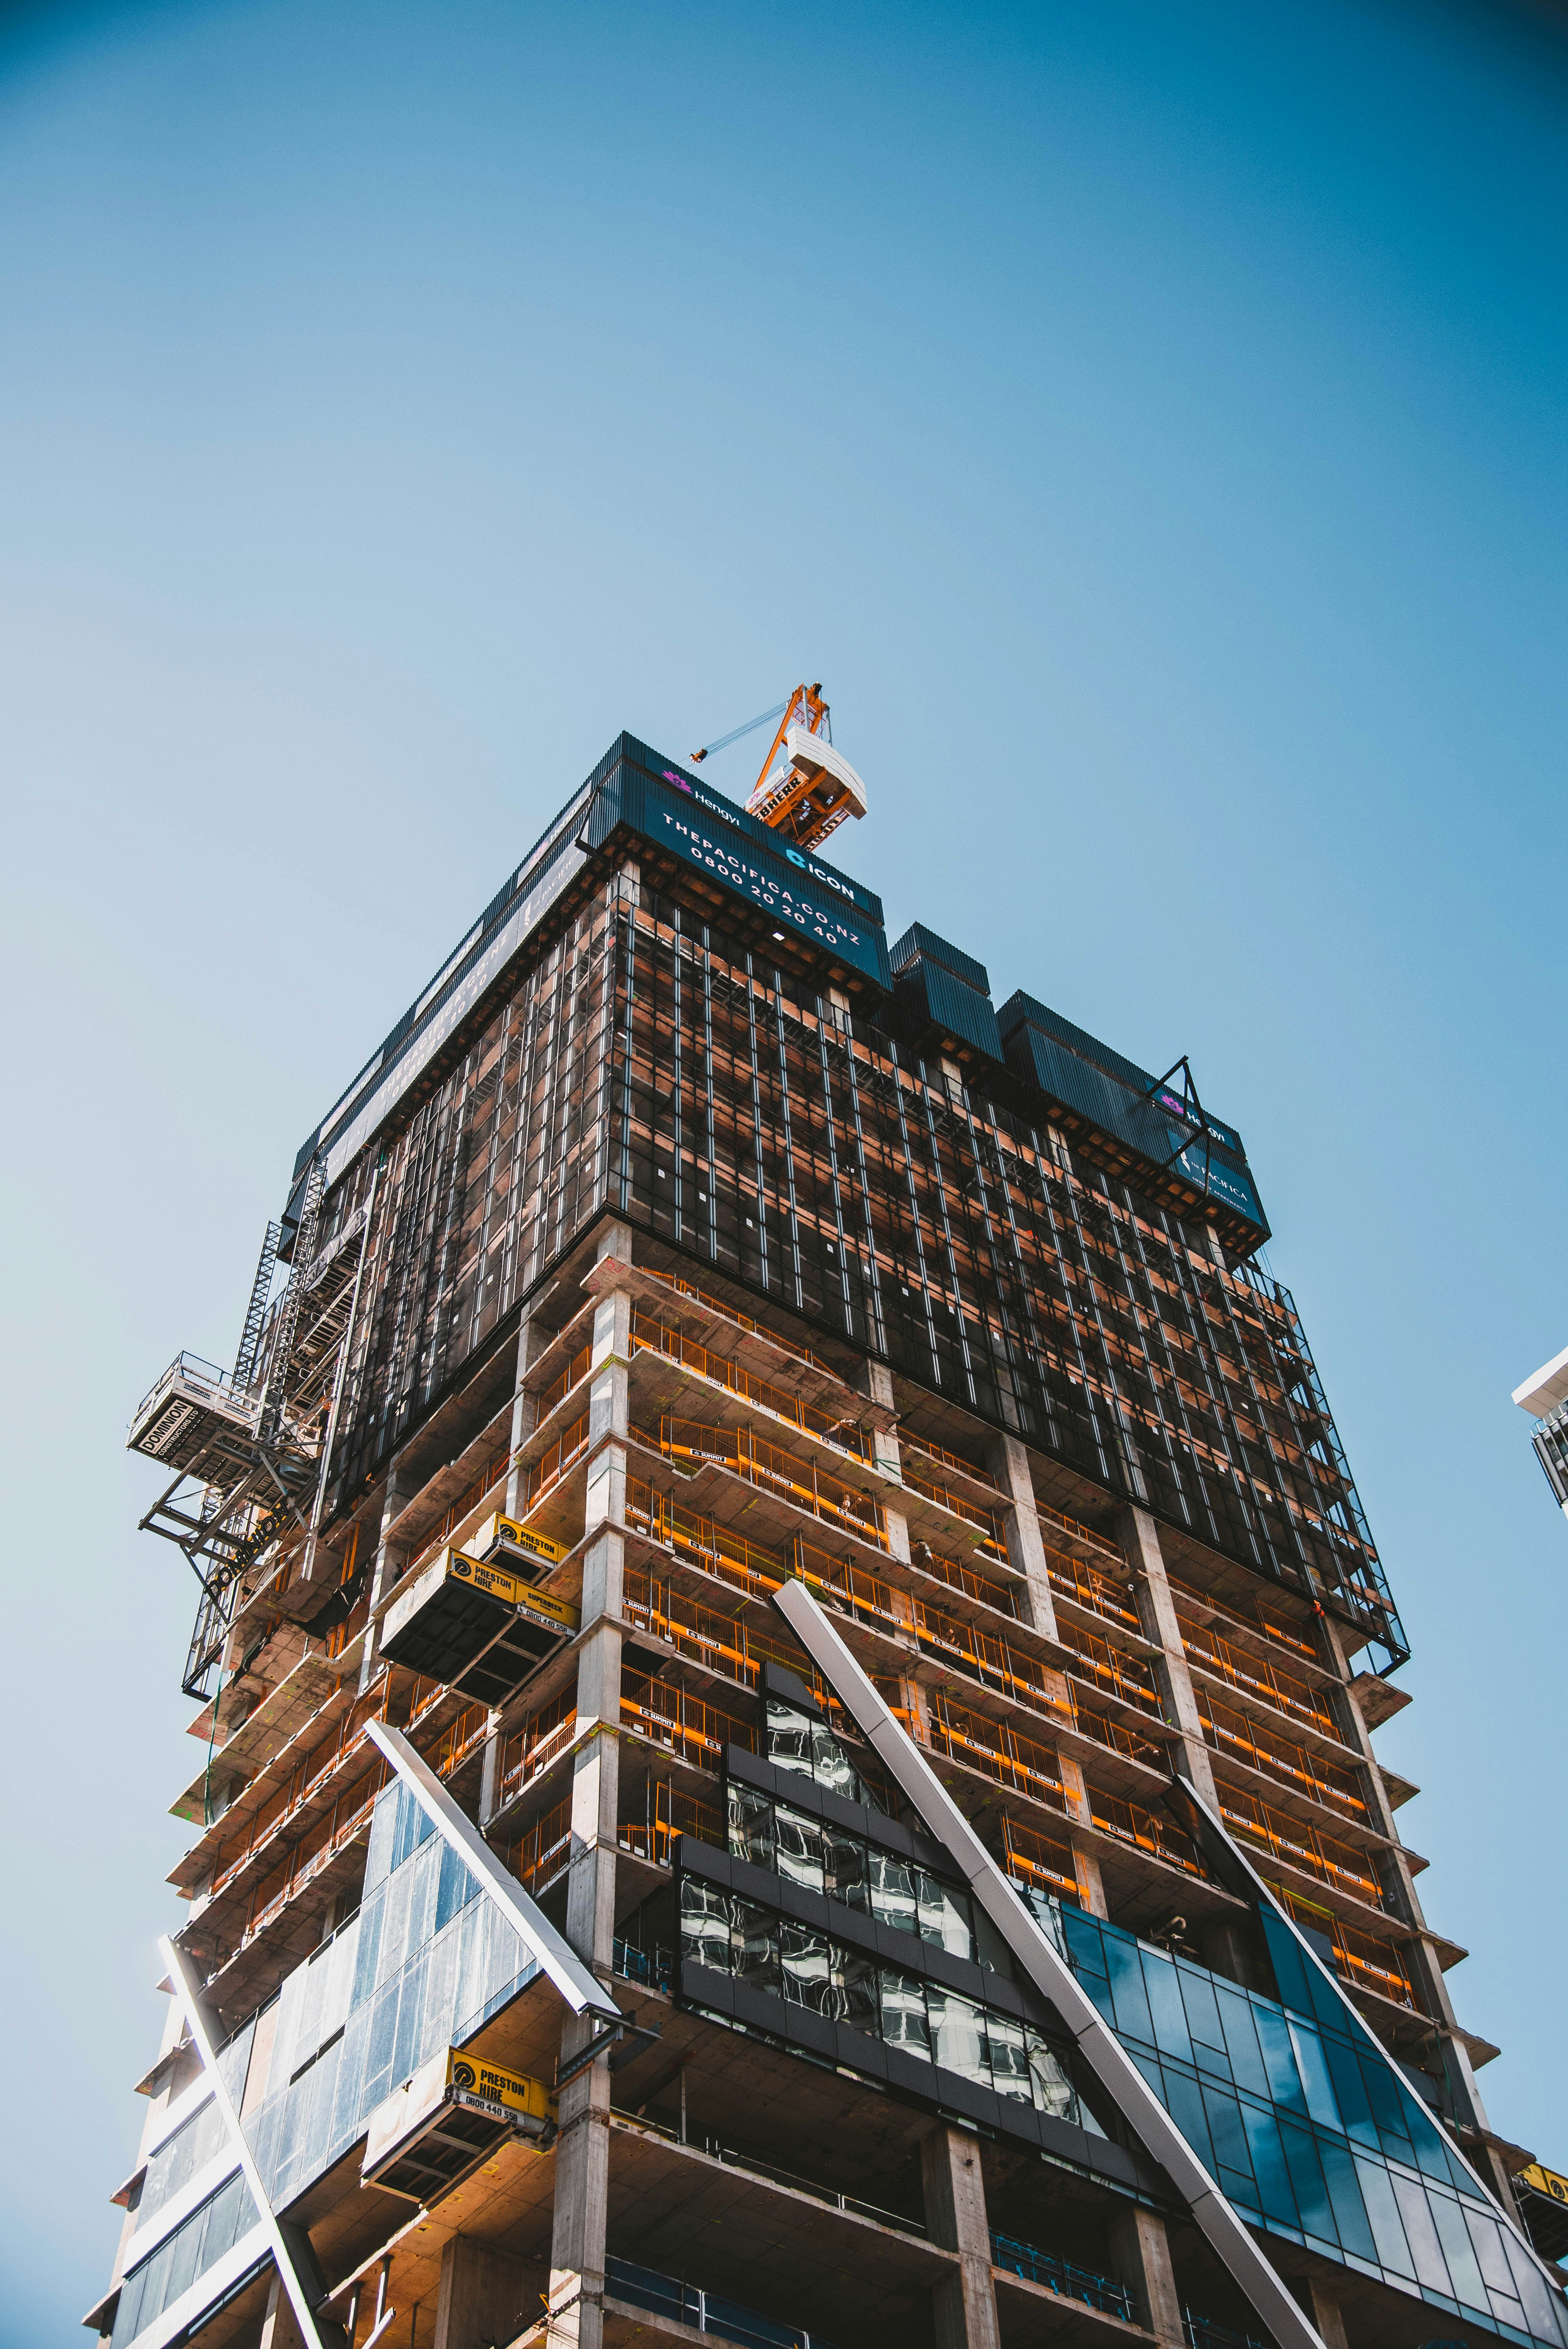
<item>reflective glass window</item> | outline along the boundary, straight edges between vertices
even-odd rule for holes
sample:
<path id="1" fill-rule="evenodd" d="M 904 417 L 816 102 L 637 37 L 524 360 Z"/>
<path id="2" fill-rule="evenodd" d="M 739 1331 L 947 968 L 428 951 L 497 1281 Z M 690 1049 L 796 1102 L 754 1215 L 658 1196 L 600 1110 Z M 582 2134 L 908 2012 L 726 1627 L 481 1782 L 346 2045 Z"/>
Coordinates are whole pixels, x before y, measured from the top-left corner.
<path id="1" fill-rule="evenodd" d="M 681 1882 L 681 1957 L 727 1973 L 730 1969 L 731 1938 L 730 1901 L 727 1894 L 700 1879 L 683 1876 Z"/>
<path id="2" fill-rule="evenodd" d="M 786 1919 L 780 1923 L 780 1942 L 783 1995 L 789 2001 L 821 2014 L 831 2013 L 830 1946 L 826 1936 Z"/>
<path id="3" fill-rule="evenodd" d="M 922 1938 L 962 1958 L 970 1959 L 975 1951 L 966 1898 L 922 1868 L 913 1870 L 917 1906 L 918 1929 Z"/>
<path id="4" fill-rule="evenodd" d="M 871 1912 L 879 1922 L 913 1935 L 918 1932 L 918 1908 L 913 1864 L 896 1855 L 871 1847 L 869 1854 Z"/>
<path id="5" fill-rule="evenodd" d="M 997 2095 L 1012 2101 L 1033 2105 L 1034 2095 L 1026 2026 L 1011 2018 L 990 2013 L 985 2021 L 993 2085 Z"/>
<path id="6" fill-rule="evenodd" d="M 824 1830 L 825 1889 L 828 1895 L 861 1912 L 869 1913 L 870 1898 L 868 1850 L 866 1845 L 857 1838 L 830 1827 Z"/>
<path id="7" fill-rule="evenodd" d="M 986 2088 L 993 2086 L 985 2012 L 973 2002 L 933 1982 L 926 1985 L 927 2008 L 930 2018 L 933 2059 L 938 2065 Z"/>
<path id="8" fill-rule="evenodd" d="M 874 2035 L 878 2033 L 877 1969 L 873 1961 L 860 1953 L 835 1944 L 830 1946 L 834 1995 L 832 2012 L 834 2019 Z"/>
<path id="9" fill-rule="evenodd" d="M 727 1792 L 728 1846 L 731 1853 L 755 1865 L 771 1869 L 774 1865 L 773 1806 L 767 1796 L 738 1782 L 730 1782 Z"/>
<path id="10" fill-rule="evenodd" d="M 886 1967 L 879 1969 L 879 1994 L 882 2037 L 891 2044 L 904 2047 L 909 2053 L 929 2061 L 933 2053 L 924 1988 L 919 1980 Z"/>
<path id="11" fill-rule="evenodd" d="M 778 1994 L 779 1990 L 779 1921 L 774 1914 L 736 1896 L 733 1899 L 733 1971 L 755 1989 Z"/>
<path id="12" fill-rule="evenodd" d="M 1027 2052 L 1033 2100 L 1037 2109 L 1060 2119 L 1072 2120 L 1078 2118 L 1078 2102 L 1062 2057 L 1032 2030 L 1027 2034 Z"/>
<path id="13" fill-rule="evenodd" d="M 824 1892 L 826 1838 L 820 1821 L 779 1805 L 774 1808 L 774 1832 L 777 1872 L 788 1882 L 820 1894 Z"/>
<path id="14" fill-rule="evenodd" d="M 814 1777 L 812 1760 L 812 1722 L 806 1713 L 770 1695 L 766 1702 L 766 1756 L 774 1765 L 809 1778 Z"/>

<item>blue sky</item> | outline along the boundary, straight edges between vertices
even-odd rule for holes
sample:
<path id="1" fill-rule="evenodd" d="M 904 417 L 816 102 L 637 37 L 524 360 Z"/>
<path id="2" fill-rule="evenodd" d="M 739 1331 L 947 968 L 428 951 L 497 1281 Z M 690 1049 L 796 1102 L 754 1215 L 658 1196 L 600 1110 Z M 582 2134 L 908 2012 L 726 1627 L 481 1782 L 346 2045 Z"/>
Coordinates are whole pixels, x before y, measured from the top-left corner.
<path id="1" fill-rule="evenodd" d="M 621 726 L 680 753 L 820 676 L 873 805 L 841 860 L 883 894 L 894 928 L 919 918 L 1156 1071 L 1190 1051 L 1206 1100 L 1243 1130 L 1415 1651 L 1412 1705 L 1379 1743 L 1428 1795 L 1403 1814 L 1432 1920 L 1475 1952 L 1451 1981 L 1463 2021 L 1506 2049 L 1481 2079 L 1497 2130 L 1568 2168 L 1559 1988 L 1567 1543 L 1508 1391 L 1567 1339 L 1562 1086 L 1568 57 L 1547 17 L 1453 5 L 975 8 L 276 5 L 9 11 L 0 30 L 0 879 L 14 1119 L 2 1161 L 12 1332 L 4 1364 L 9 1508 L 5 2011 L 20 2030 L 0 2179 L 0 2342 L 67 2342 L 104 2282 L 160 2008 L 154 1948 L 183 1830 L 162 1811 L 191 1769 L 179 1684 L 193 1593 L 181 1558 L 134 1530 L 157 1479 L 120 1449 L 129 1409 L 179 1347 L 231 1356 L 259 1237 L 301 1140 Z M 708 771 L 743 793 L 749 742 Z"/>

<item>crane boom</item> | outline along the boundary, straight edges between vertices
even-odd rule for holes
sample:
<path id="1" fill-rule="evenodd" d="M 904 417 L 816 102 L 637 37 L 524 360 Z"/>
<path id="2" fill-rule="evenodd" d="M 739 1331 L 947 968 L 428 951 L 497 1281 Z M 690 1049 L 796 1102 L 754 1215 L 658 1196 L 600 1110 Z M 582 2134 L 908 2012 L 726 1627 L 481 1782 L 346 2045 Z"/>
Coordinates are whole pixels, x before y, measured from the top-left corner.
<path id="1" fill-rule="evenodd" d="M 776 706 L 690 754 L 693 764 L 701 763 L 711 754 L 721 750 L 763 724 L 780 718 L 790 706 L 787 703 Z"/>

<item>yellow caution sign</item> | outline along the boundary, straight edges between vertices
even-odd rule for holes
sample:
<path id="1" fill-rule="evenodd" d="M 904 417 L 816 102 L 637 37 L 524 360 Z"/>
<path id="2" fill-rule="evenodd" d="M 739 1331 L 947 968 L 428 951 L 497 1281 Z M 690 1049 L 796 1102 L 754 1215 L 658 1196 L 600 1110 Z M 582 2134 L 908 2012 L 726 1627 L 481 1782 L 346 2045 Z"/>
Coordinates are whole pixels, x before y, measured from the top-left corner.
<path id="1" fill-rule="evenodd" d="M 581 1611 L 565 1601 L 536 1588 L 519 1577 L 504 1569 L 492 1567 L 454 1550 L 448 1557 L 447 1578 L 463 1583 L 506 1604 L 517 1606 L 574 1631 L 579 1626 Z"/>
<path id="2" fill-rule="evenodd" d="M 547 1564 L 557 1564 L 568 1555 L 569 1546 L 498 1513 L 484 1521 L 473 1540 L 473 1549 L 481 1557 L 488 1555 L 497 1543 L 503 1541 Z"/>
<path id="3" fill-rule="evenodd" d="M 448 2060 L 447 2085 L 491 2105 L 540 2122 L 555 2119 L 555 2104 L 543 2082 L 531 2076 L 513 2074 L 472 2054 L 451 2050 Z"/>
<path id="4" fill-rule="evenodd" d="M 1517 2174 L 1521 2183 L 1563 2204 L 1568 2205 L 1568 2178 L 1546 2168 L 1539 2163 L 1532 2163 Z"/>

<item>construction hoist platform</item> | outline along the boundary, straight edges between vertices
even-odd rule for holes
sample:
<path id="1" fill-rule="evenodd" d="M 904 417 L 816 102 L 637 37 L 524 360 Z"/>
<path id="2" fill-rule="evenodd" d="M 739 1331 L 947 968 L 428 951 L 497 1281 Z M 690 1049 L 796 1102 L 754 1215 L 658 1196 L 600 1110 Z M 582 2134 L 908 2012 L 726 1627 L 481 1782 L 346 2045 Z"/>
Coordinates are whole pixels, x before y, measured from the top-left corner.
<path id="1" fill-rule="evenodd" d="M 747 810 L 798 849 L 816 848 L 845 821 L 866 813 L 865 789 L 858 773 L 832 745 L 829 709 L 819 683 L 797 686 L 789 699 L 691 754 L 694 765 L 769 720 L 780 721 L 758 781 L 746 804 Z"/>

